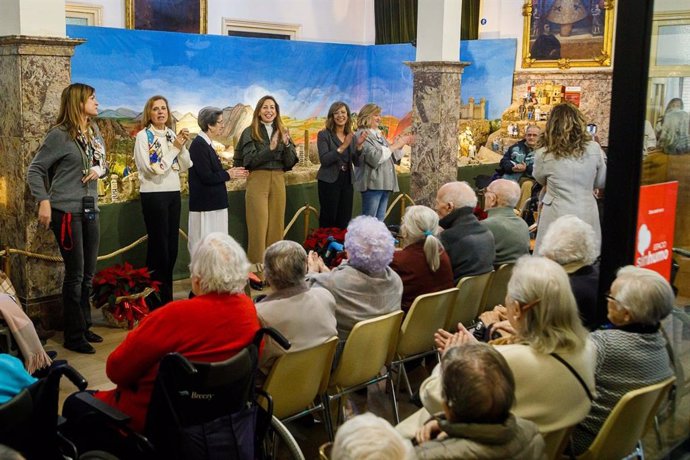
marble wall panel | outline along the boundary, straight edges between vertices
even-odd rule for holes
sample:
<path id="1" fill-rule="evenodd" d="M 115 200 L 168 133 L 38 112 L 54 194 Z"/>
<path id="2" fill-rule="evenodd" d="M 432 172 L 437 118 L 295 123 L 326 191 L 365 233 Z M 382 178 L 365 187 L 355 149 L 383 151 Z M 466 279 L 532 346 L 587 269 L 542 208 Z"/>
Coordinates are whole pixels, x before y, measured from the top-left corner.
<path id="1" fill-rule="evenodd" d="M 566 86 L 581 86 L 581 92 L 580 109 L 588 121 L 598 125 L 598 136 L 602 145 L 607 147 L 610 123 L 610 113 L 612 78 L 612 71 L 580 72 L 531 72 L 515 72 L 514 76 L 513 99 L 514 103 L 519 101 L 527 91 L 527 86 L 533 85 L 544 82 L 552 82 Z"/>
<path id="2" fill-rule="evenodd" d="M 462 70 L 466 64 L 460 63 L 419 62 L 409 64 L 413 72 L 413 131 L 415 135 L 415 142 L 411 154 L 411 195 L 417 204 L 433 206 L 437 190 L 445 183 L 456 180 L 458 143 L 457 128 L 460 117 L 460 107 L 457 102 L 460 98 L 460 83 Z"/>
<path id="3" fill-rule="evenodd" d="M 38 227 L 35 202 L 28 189 L 26 182 L 27 169 L 46 132 L 57 116 L 61 91 L 70 83 L 70 57 L 80 40 L 14 36 L 16 37 L 0 37 L 0 139 L 0 242 L 1 246 L 52 256 L 59 255 L 52 231 Z M 10 258 L 11 278 L 20 298 L 30 313 L 44 316 L 43 307 L 55 309 L 61 288 L 63 268 L 60 262 L 46 261 L 14 255 Z"/>
<path id="4" fill-rule="evenodd" d="M 20 57 L 15 55 L 0 55 L 0 93 L 3 97 L 0 97 L 0 133 L 5 136 L 21 136 L 21 86 L 16 83 L 19 81 L 19 65 Z"/>
<path id="5" fill-rule="evenodd" d="M 43 136 L 55 121 L 59 108 L 61 92 L 70 81 L 70 59 L 66 57 L 36 56 L 23 56 L 21 62 L 20 76 L 22 83 L 22 131 L 25 136 Z"/>

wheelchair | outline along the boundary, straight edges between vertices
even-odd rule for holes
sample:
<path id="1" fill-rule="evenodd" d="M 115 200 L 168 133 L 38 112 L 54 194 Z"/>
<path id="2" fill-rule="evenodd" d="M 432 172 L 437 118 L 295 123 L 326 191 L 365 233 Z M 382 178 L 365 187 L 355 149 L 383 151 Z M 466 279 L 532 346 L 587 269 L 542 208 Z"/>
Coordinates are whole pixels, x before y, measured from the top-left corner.
<path id="1" fill-rule="evenodd" d="M 136 433 L 128 426 L 129 416 L 95 398 L 88 392 L 80 392 L 71 396 L 70 404 L 65 404 L 63 415 L 67 420 L 60 432 L 74 442 L 80 451 L 99 450 L 124 459 L 264 459 L 273 458 L 278 444 L 294 459 L 305 459 L 298 444 L 281 422 L 273 416 L 270 396 L 255 388 L 255 377 L 258 367 L 259 347 L 266 333 L 287 350 L 291 345 L 279 332 L 269 327 L 258 331 L 252 343 L 230 359 L 221 362 L 207 363 L 191 362 L 178 353 L 169 353 L 161 361 L 148 410 L 144 434 Z M 264 410 L 257 402 L 258 394 L 270 402 Z"/>
<path id="2" fill-rule="evenodd" d="M 49 368 L 45 376 L 23 390 L 13 398 L 0 406 L 0 443 L 12 448 L 24 455 L 29 460 L 38 459 L 43 460 L 50 459 L 77 458 L 77 450 L 74 444 L 68 439 L 61 435 L 58 428 L 66 421 L 58 415 L 59 388 L 61 379 L 64 375 L 80 390 L 84 390 L 87 386 L 87 382 L 81 374 L 66 363 L 61 363 Z"/>

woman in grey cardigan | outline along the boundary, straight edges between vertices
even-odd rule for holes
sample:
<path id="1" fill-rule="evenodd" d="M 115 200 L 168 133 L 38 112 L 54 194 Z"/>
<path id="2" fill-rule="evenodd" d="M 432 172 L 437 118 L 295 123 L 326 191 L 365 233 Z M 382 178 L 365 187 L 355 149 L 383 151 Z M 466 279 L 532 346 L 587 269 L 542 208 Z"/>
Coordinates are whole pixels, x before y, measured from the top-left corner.
<path id="1" fill-rule="evenodd" d="M 102 342 L 102 338 L 89 330 L 91 323 L 89 297 L 96 265 L 99 241 L 99 222 L 97 202 L 97 179 L 107 174 L 104 142 L 92 118 L 98 115 L 98 104 L 93 87 L 77 82 L 63 89 L 59 114 L 56 123 L 48 132 L 29 167 L 27 177 L 31 193 L 39 203 L 38 218 L 40 226 L 53 229 L 65 266 L 65 272 L 62 289 L 64 322 L 64 347 L 75 352 L 92 354 L 96 351 L 88 342 Z"/>
<path id="2" fill-rule="evenodd" d="M 381 221 L 384 219 L 390 193 L 399 191 L 395 164 L 399 164 L 403 155 L 402 148 L 412 143 L 413 135 L 405 135 L 397 137 L 393 144 L 389 144 L 382 132 L 378 128 L 381 121 L 381 108 L 375 104 L 369 103 L 362 107 L 357 118 L 358 132 L 354 135 L 358 140 L 364 132 L 369 132 L 362 146 L 362 150 L 356 152 L 354 163 L 359 165 L 355 170 L 355 178 L 354 189 L 362 193 L 362 214 L 375 217 Z"/>

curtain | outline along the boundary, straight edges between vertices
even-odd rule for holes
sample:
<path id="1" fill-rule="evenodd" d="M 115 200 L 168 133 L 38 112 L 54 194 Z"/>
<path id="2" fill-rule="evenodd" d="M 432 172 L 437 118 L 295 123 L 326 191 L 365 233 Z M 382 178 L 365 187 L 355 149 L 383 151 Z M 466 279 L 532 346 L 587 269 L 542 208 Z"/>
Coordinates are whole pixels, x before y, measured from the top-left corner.
<path id="1" fill-rule="evenodd" d="M 375 44 L 381 44 L 416 43 L 417 15 L 417 0 L 375 0 Z M 478 39 L 478 32 L 480 0 L 462 0 L 461 39 Z"/>
<path id="2" fill-rule="evenodd" d="M 417 0 L 375 0 L 375 44 L 391 44 L 416 42 L 417 16 Z"/>
<path id="3" fill-rule="evenodd" d="M 478 39 L 478 32 L 480 8 L 480 0 L 462 0 L 461 34 L 461 40 L 473 40 Z"/>

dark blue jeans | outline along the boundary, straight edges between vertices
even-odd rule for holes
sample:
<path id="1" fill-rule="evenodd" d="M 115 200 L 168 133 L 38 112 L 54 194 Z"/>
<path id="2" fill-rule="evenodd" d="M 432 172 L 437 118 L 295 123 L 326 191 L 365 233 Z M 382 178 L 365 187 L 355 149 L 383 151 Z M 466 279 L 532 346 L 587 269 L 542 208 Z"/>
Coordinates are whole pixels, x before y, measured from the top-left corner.
<path id="1" fill-rule="evenodd" d="M 386 211 L 388 203 L 388 197 L 390 192 L 386 190 L 368 190 L 363 192 L 362 193 L 362 214 L 375 217 L 380 221 L 384 221 Z"/>
<path id="2" fill-rule="evenodd" d="M 87 342 L 83 334 L 92 326 L 89 299 L 92 286 L 92 281 L 96 268 L 100 234 L 98 213 L 94 215 L 94 220 L 83 220 L 82 214 L 73 214 L 69 228 L 71 228 L 71 240 L 66 226 L 64 239 L 61 235 L 65 213 L 52 208 L 51 223 L 51 228 L 56 237 L 65 268 L 65 272 L 62 289 L 64 325 L 64 345 L 75 346 Z"/>

